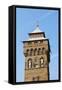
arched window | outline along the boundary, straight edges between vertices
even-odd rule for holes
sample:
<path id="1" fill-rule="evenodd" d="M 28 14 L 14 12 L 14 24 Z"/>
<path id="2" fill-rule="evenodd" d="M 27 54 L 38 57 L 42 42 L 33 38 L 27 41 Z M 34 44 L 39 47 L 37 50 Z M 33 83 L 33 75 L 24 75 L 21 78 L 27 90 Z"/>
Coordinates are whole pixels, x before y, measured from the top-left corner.
<path id="1" fill-rule="evenodd" d="M 33 54 L 33 49 L 30 49 L 30 56 L 34 55 Z"/>
<path id="2" fill-rule="evenodd" d="M 26 54 L 27 52 L 27 56 L 29 56 L 29 49 L 27 49 Z"/>
<path id="3" fill-rule="evenodd" d="M 29 59 L 28 62 L 28 67 L 29 69 L 32 68 L 32 59 Z"/>
<path id="4" fill-rule="evenodd" d="M 43 67 L 44 65 L 44 58 L 42 56 L 40 59 L 40 67 Z"/>
<path id="5" fill-rule="evenodd" d="M 37 48 L 35 48 L 34 51 L 34 55 L 37 55 Z"/>
<path id="6" fill-rule="evenodd" d="M 43 46 L 42 50 L 42 54 L 45 54 L 45 48 Z"/>
<path id="7" fill-rule="evenodd" d="M 39 48 L 38 51 L 38 55 L 42 54 L 41 53 L 41 48 Z"/>

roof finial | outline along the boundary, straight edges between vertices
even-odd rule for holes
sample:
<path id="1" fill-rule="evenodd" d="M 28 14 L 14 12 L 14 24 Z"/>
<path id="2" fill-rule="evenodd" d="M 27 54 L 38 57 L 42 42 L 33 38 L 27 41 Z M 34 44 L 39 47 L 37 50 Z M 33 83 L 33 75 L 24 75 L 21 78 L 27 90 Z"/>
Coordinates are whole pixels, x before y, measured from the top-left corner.
<path id="1" fill-rule="evenodd" d="M 39 21 L 37 19 L 37 25 L 35 26 L 39 27 Z"/>

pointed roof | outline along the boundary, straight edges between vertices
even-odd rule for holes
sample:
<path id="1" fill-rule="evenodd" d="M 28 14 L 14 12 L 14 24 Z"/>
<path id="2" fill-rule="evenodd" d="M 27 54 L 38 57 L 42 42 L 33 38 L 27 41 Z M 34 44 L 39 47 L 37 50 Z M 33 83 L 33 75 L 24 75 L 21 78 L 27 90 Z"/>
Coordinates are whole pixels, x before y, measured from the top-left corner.
<path id="1" fill-rule="evenodd" d="M 38 37 L 30 37 L 32 34 L 36 34 L 34 35 L 39 34 L 43 34 L 45 33 L 41 31 L 38 24 L 37 23 L 36 27 L 33 32 L 29 33 L 29 37 L 26 41 L 30 41 L 41 40 L 46 40 L 48 39 L 44 37 L 46 36 L 44 36 L 40 37 L 42 36 Z"/>
<path id="2" fill-rule="evenodd" d="M 34 33 L 41 33 L 41 31 L 38 24 L 37 26 L 36 24 L 36 27 L 32 33 L 31 31 L 32 35 Z"/>

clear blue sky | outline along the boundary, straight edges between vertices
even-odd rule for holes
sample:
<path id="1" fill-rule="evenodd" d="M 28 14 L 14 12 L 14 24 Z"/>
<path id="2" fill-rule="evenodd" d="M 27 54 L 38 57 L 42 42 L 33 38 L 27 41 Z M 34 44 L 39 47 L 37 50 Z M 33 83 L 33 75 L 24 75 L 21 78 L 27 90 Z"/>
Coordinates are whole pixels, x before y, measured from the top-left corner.
<path id="1" fill-rule="evenodd" d="M 58 11 L 56 10 L 36 9 L 29 9 L 21 8 L 23 9 L 19 8 L 16 8 L 16 80 L 17 82 L 21 82 L 24 81 L 24 71 L 25 65 L 24 63 L 25 59 L 23 53 L 23 45 L 22 41 L 26 40 L 28 37 L 28 33 L 33 31 L 35 28 L 38 20 L 41 31 L 45 32 L 46 37 L 49 39 L 51 49 L 50 58 L 50 62 L 49 66 L 50 70 L 49 69 L 50 73 L 50 80 L 54 80 L 58 79 Z"/>

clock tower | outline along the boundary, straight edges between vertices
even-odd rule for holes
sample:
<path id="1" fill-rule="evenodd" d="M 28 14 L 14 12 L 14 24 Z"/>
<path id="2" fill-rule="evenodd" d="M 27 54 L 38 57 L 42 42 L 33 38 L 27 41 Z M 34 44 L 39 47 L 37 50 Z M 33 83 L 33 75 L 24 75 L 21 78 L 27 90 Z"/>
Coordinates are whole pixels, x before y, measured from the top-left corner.
<path id="1" fill-rule="evenodd" d="M 50 55 L 50 49 L 49 40 L 45 37 L 45 33 L 43 31 L 42 33 L 39 27 L 39 25 L 37 25 L 34 31 L 28 34 L 29 36 L 28 40 L 24 41 L 23 40 L 23 44 L 24 52 L 23 51 L 25 58 L 25 80 L 26 82 L 31 81 L 48 81 L 49 79 L 49 69 Z"/>

